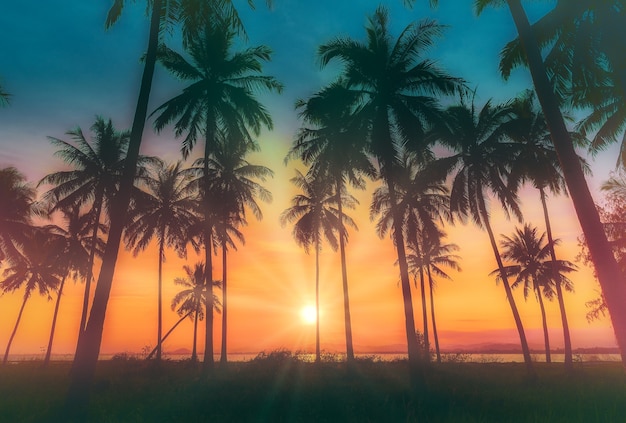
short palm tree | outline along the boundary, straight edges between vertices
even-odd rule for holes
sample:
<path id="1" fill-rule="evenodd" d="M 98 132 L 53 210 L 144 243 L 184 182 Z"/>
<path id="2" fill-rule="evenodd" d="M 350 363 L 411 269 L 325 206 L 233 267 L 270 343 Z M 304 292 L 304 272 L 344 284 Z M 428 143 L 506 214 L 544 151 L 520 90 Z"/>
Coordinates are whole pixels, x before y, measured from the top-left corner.
<path id="1" fill-rule="evenodd" d="M 369 151 L 379 164 L 381 178 L 387 186 L 394 209 L 396 203 L 395 172 L 404 149 L 423 151 L 425 147 L 425 132 L 427 125 L 438 119 L 438 103 L 435 95 L 452 94 L 463 87 L 462 80 L 450 76 L 440 69 L 430 60 L 420 60 L 426 48 L 432 46 L 442 31 L 442 27 L 432 21 L 424 21 L 408 25 L 396 39 L 389 31 L 389 14 L 381 5 L 369 19 L 366 27 L 367 39 L 365 43 L 348 38 L 339 38 L 319 47 L 318 52 L 323 66 L 335 59 L 344 65 L 343 76 L 348 87 L 361 95 L 363 113 L 359 115 L 369 123 Z M 416 335 L 404 239 L 402 231 L 400 212 L 392 209 L 395 214 L 393 234 L 399 264 L 409 360 L 415 365 L 419 361 L 420 353 Z"/>
<path id="2" fill-rule="evenodd" d="M 12 167 L 0 169 L 0 197 L 2 200 L 0 203 L 0 264 L 7 260 L 14 263 L 22 258 L 19 249 L 23 244 L 27 235 L 31 230 L 32 220 L 33 205 L 35 198 L 35 190 L 27 184 L 24 176 L 16 169 Z"/>
<path id="3" fill-rule="evenodd" d="M 562 260 L 554 261 L 550 260 L 550 244 L 546 242 L 546 233 L 538 234 L 537 228 L 526 224 L 523 229 L 517 228 L 512 237 L 503 235 L 501 245 L 503 249 L 502 258 L 517 264 L 504 266 L 505 274 L 516 278 L 511 287 L 523 286 L 524 297 L 527 298 L 530 291 L 534 292 L 540 306 L 544 335 L 546 362 L 551 362 L 550 346 L 546 316 L 543 300 L 543 296 L 554 297 L 554 291 L 552 287 L 563 283 L 567 288 L 571 289 L 571 281 L 562 274 L 574 271 L 575 267 L 572 263 Z M 494 272 L 502 280 L 499 269 Z M 556 270 L 557 277 L 554 276 Z"/>
<path id="4" fill-rule="evenodd" d="M 161 361 L 162 315 L 162 269 L 165 258 L 165 247 L 174 248 L 180 257 L 186 257 L 186 246 L 189 240 L 189 228 L 196 223 L 196 217 L 193 211 L 194 205 L 193 193 L 188 189 L 188 181 L 181 169 L 181 162 L 169 165 L 160 160 L 156 160 L 154 165 L 152 174 L 141 178 L 141 183 L 147 189 L 136 195 L 133 209 L 131 210 L 125 236 L 127 246 L 133 249 L 133 254 L 136 255 L 147 247 L 154 238 L 158 243 L 158 302 L 157 333 L 157 361 Z"/>
<path id="5" fill-rule="evenodd" d="M 300 116 L 308 126 L 301 128 L 286 159 L 298 158 L 308 165 L 313 167 L 313 172 L 330 174 L 333 181 L 339 215 L 343 214 L 343 204 L 340 194 L 345 191 L 347 183 L 360 190 L 365 188 L 364 176 L 374 179 L 376 172 L 366 153 L 366 145 L 367 133 L 362 121 L 357 116 L 358 95 L 348 89 L 341 80 L 332 84 L 307 100 L 299 100 L 295 107 L 300 110 Z M 354 361 L 354 354 L 349 300 L 347 268 L 345 248 L 346 240 L 345 234 L 342 229 L 339 233 L 339 244 L 342 272 L 342 284 L 344 300 L 344 324 L 346 336 L 346 353 L 348 362 Z"/>
<path id="6" fill-rule="evenodd" d="M 8 361 L 11 346 L 17 331 L 27 301 L 36 290 L 42 295 L 52 298 L 50 292 L 58 288 L 61 279 L 66 269 L 59 259 L 63 250 L 63 240 L 38 227 L 30 233 L 25 240 L 22 253 L 22 259 L 6 267 L 3 274 L 4 278 L 0 283 L 0 288 L 4 293 L 16 291 L 23 288 L 24 292 L 23 299 L 14 328 L 10 336 L 3 359 L 3 365 Z"/>
<path id="7" fill-rule="evenodd" d="M 296 170 L 296 176 L 289 180 L 303 192 L 292 199 L 292 206 L 284 211 L 280 216 L 281 226 L 290 223 L 294 223 L 293 236 L 297 244 L 303 247 L 307 255 L 312 246 L 315 250 L 316 276 L 315 287 L 316 309 L 316 363 L 321 361 L 319 322 L 319 256 L 324 238 L 335 251 L 338 246 L 336 231 L 345 230 L 344 223 L 354 227 L 354 221 L 344 214 L 340 216 L 336 207 L 337 196 L 333 192 L 332 187 L 323 176 L 310 174 L 306 176 Z M 342 200 L 345 204 L 350 204 L 350 197 L 345 194 Z"/>
<path id="8" fill-rule="evenodd" d="M 204 319 L 204 306 L 207 302 L 205 298 L 207 294 L 206 284 L 205 267 L 203 263 L 197 263 L 193 268 L 186 265 L 183 268 L 186 274 L 186 277 L 174 279 L 175 284 L 184 288 L 176 294 L 171 303 L 172 310 L 177 309 L 176 311 L 180 317 L 193 315 L 194 326 L 193 335 L 192 354 L 191 358 L 192 362 L 197 362 L 197 322 Z M 219 299 L 214 297 L 212 303 L 215 310 L 219 312 Z M 220 284 L 214 282 L 217 287 Z"/>

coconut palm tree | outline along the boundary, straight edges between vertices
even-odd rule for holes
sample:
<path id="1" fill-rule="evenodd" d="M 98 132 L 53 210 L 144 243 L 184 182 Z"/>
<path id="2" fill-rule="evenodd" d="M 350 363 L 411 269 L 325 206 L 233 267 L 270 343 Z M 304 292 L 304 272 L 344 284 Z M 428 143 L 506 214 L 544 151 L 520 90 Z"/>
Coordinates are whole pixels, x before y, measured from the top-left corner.
<path id="1" fill-rule="evenodd" d="M 344 65 L 343 76 L 348 87 L 360 94 L 363 111 L 360 115 L 369 122 L 369 151 L 378 162 L 381 177 L 388 189 L 392 206 L 396 204 L 395 176 L 402 150 L 423 151 L 425 146 L 424 137 L 425 125 L 438 118 L 438 104 L 433 95 L 452 94 L 462 88 L 462 80 L 449 76 L 429 60 L 420 60 L 426 48 L 432 46 L 442 31 L 442 26 L 427 20 L 407 26 L 396 39 L 389 31 L 389 18 L 387 10 L 381 5 L 370 18 L 366 27 L 367 39 L 365 43 L 348 38 L 338 38 L 319 47 L 318 52 L 323 66 L 336 59 Z M 414 365 L 419 361 L 420 353 L 415 331 L 410 286 L 400 212 L 395 210 L 393 236 L 397 253 L 404 306 L 405 324 L 409 359 Z"/>
<path id="2" fill-rule="evenodd" d="M 479 111 L 473 101 L 469 106 L 463 101 L 460 105 L 451 107 L 446 111 L 447 117 L 445 127 L 437 129 L 438 141 L 456 153 L 451 156 L 439 159 L 434 163 L 434 167 L 447 174 L 453 175 L 450 197 L 450 209 L 453 215 L 457 216 L 463 221 L 470 217 L 477 226 L 487 231 L 494 256 L 501 274 L 501 278 L 519 336 L 524 358 L 528 372 L 533 376 L 534 372 L 526 337 L 518 310 L 516 306 L 493 232 L 487 207 L 487 197 L 490 193 L 495 196 L 508 217 L 511 212 L 521 221 L 521 214 L 516 193 L 507 186 L 506 181 L 515 158 L 515 144 L 506 141 L 503 125 L 512 117 L 512 110 L 509 104 L 493 106 L 489 100 Z"/>
<path id="3" fill-rule="evenodd" d="M 129 136 L 128 132 L 115 130 L 111 119 L 106 121 L 101 117 L 97 117 L 91 129 L 93 135 L 91 144 L 86 138 L 80 126 L 65 133 L 72 139 L 72 143 L 53 137 L 48 137 L 51 143 L 59 148 L 55 154 L 74 167 L 74 169 L 55 172 L 45 176 L 38 185 L 48 184 L 54 186 L 44 194 L 44 200 L 53 204 L 53 210 L 91 203 L 92 229 L 92 247 L 98 238 L 101 219 L 112 208 L 111 203 L 118 190 L 127 153 Z M 88 313 L 94 262 L 96 252 L 94 248 L 90 254 L 85 281 L 85 286 L 79 331 L 84 331 Z"/>
<path id="4" fill-rule="evenodd" d="M 34 189 L 27 184 L 25 178 L 18 170 L 13 167 L 0 169 L 0 197 L 2 200 L 0 203 L 0 264 L 7 260 L 10 262 L 17 262 L 22 258 L 18 248 L 22 247 L 29 232 L 31 231 L 33 206 L 36 194 Z"/>
<path id="5" fill-rule="evenodd" d="M 336 231 L 345 229 L 344 223 L 354 227 L 354 221 L 346 215 L 339 215 L 336 202 L 337 198 L 332 189 L 332 185 L 327 183 L 325 179 L 319 175 L 310 174 L 306 176 L 296 169 L 296 176 L 289 180 L 303 192 L 292 199 L 292 206 L 284 211 L 280 217 L 281 226 L 284 226 L 289 223 L 294 223 L 293 234 L 294 239 L 298 245 L 302 246 L 307 254 L 312 246 L 315 250 L 316 276 L 315 287 L 316 309 L 316 363 L 321 361 L 319 321 L 319 256 L 324 238 L 334 251 L 338 246 Z M 353 204 L 352 198 L 344 193 L 341 201 L 347 206 Z"/>
<path id="6" fill-rule="evenodd" d="M 57 225 L 48 225 L 43 228 L 50 232 L 51 236 L 59 238 L 59 243 L 63 242 L 63 248 L 61 252 L 59 265 L 63 266 L 64 271 L 58 288 L 50 336 L 44 360 L 44 367 L 48 364 L 50 360 L 58 313 L 65 283 L 68 276 L 75 280 L 86 277 L 89 272 L 89 264 L 91 251 L 95 249 L 91 247 L 92 237 L 92 223 L 93 219 L 89 213 L 81 214 L 79 206 L 75 205 L 62 210 L 65 228 Z M 95 250 L 97 255 L 101 256 L 105 244 L 102 239 L 98 238 Z M 106 228 L 101 224 L 100 232 L 106 233 Z"/>
<path id="7" fill-rule="evenodd" d="M 562 282 L 571 290 L 571 281 L 562 274 L 576 270 L 572 263 L 561 260 L 555 261 L 549 260 L 551 254 L 550 245 L 546 240 L 546 233 L 538 234 L 536 228 L 526 224 L 523 229 L 517 228 L 512 237 L 503 235 L 501 245 L 503 249 L 502 258 L 518 264 L 504 266 L 505 274 L 516 278 L 511 287 L 515 288 L 523 284 L 524 299 L 527 299 L 529 292 L 533 291 L 539 303 L 542 317 L 546 358 L 546 362 L 551 363 L 550 347 L 546 315 L 542 296 L 554 297 L 552 286 L 560 286 Z M 501 281 L 501 274 L 499 269 L 492 273 L 496 273 Z"/>
<path id="8" fill-rule="evenodd" d="M 197 362 L 197 322 L 203 320 L 205 314 L 204 307 L 207 302 L 205 298 L 208 292 L 206 285 L 205 267 L 203 263 L 198 263 L 192 268 L 186 265 L 182 266 L 187 276 L 182 278 L 176 278 L 173 282 L 184 288 L 176 294 L 171 303 L 172 310 L 176 309 L 177 314 L 182 317 L 193 315 L 194 324 L 192 354 L 191 358 L 192 362 Z M 220 305 L 218 297 L 214 296 L 212 303 L 215 310 L 220 311 Z M 221 285 L 217 282 L 213 282 L 215 287 Z"/>
<path id="9" fill-rule="evenodd" d="M 153 239 L 157 239 L 159 251 L 158 270 L 157 361 L 161 361 L 162 350 L 160 341 L 162 337 L 162 269 L 165 258 L 165 247 L 174 248 L 180 258 L 186 257 L 186 246 L 189 239 L 188 229 L 196 222 L 196 217 L 193 211 L 194 205 L 193 193 L 188 189 L 188 181 L 182 171 L 180 162 L 170 165 L 158 159 L 153 167 L 153 174 L 142 178 L 141 182 L 147 189 L 137 196 L 130 214 L 125 236 L 127 247 L 132 248 L 134 256 L 145 249 Z"/>
<path id="10" fill-rule="evenodd" d="M 590 253 L 611 317 L 615 334 L 622 356 L 622 361 L 626 363 L 626 310 L 623 306 L 626 301 L 626 287 L 623 276 L 613 255 L 588 186 L 571 138 L 566 127 L 559 105 L 558 99 L 555 95 L 545 67 L 538 42 L 520 0 L 505 0 L 517 30 L 522 48 L 526 56 L 534 87 L 552 137 L 553 144 L 558 154 L 564 177 L 589 248 Z M 490 5 L 498 6 L 505 3 L 500 0 L 475 0 L 477 14 Z M 593 5 L 593 1 L 589 0 L 581 3 L 586 6 Z"/>
<path id="11" fill-rule="evenodd" d="M 345 191 L 347 183 L 358 189 L 365 189 L 364 176 L 374 179 L 376 172 L 366 153 L 366 145 L 367 133 L 362 121 L 357 116 L 356 106 L 359 95 L 348 89 L 342 81 L 338 81 L 325 88 L 307 100 L 298 100 L 295 108 L 300 110 L 300 116 L 307 126 L 301 128 L 285 160 L 297 158 L 313 168 L 313 172 L 330 174 L 333 180 L 339 214 L 343 215 L 343 205 L 340 194 Z M 348 287 L 347 267 L 345 249 L 346 238 L 343 229 L 339 233 L 339 245 L 342 273 L 342 282 L 344 306 L 344 324 L 346 336 L 346 354 L 348 362 L 353 362 L 354 356 Z"/>
<path id="12" fill-rule="evenodd" d="M 4 293 L 11 292 L 24 288 L 23 299 L 14 328 L 10 336 L 3 359 L 3 365 L 8 361 L 11 346 L 17 331 L 27 301 L 36 290 L 50 300 L 52 298 L 50 292 L 58 288 L 65 268 L 59 259 L 60 254 L 63 250 L 63 241 L 57 237 L 50 236 L 48 232 L 41 228 L 36 228 L 27 235 L 23 246 L 22 259 L 6 267 L 3 274 L 4 278 L 0 283 L 0 288 Z"/>
<path id="13" fill-rule="evenodd" d="M 220 133 L 243 139 L 244 144 L 253 144 L 252 134 L 258 136 L 262 127 L 273 128 L 271 116 L 255 96 L 257 90 L 279 91 L 283 88 L 273 77 L 262 75 L 262 62 L 270 60 L 271 50 L 264 46 L 253 47 L 236 53 L 232 52 L 235 33 L 228 23 L 218 22 L 212 23 L 208 22 L 196 38 L 190 40 L 187 48 L 192 60 L 188 61 L 181 55 L 168 48 L 161 50 L 160 61 L 164 67 L 184 81 L 192 82 L 181 93 L 156 109 L 155 129 L 160 130 L 173 121 L 176 137 L 188 132 L 182 143 L 182 154 L 186 159 L 200 135 L 204 135 L 204 181 L 210 181 L 209 159 L 216 149 Z M 212 312 L 208 312 L 206 323 L 205 367 L 210 368 L 213 364 L 212 353 Z M 209 197 L 204 194 L 203 205 L 205 222 L 209 221 Z M 211 267 L 210 249 L 205 246 L 207 267 Z M 211 240 L 206 226 L 205 242 Z M 207 276 L 212 275 L 209 268 Z"/>

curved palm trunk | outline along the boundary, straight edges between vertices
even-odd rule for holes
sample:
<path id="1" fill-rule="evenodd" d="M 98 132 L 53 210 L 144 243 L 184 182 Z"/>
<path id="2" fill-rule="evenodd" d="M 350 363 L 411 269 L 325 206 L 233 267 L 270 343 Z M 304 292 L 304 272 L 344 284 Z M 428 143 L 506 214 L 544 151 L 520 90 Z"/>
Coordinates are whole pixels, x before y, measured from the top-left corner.
<path id="1" fill-rule="evenodd" d="M 220 364 L 227 364 L 227 249 L 224 244 L 222 247 L 222 268 L 223 272 L 222 283 L 222 334 L 221 347 Z"/>
<path id="2" fill-rule="evenodd" d="M 101 344 L 105 317 L 123 229 L 125 224 L 126 214 L 131 195 L 143 132 L 147 115 L 148 102 L 155 68 L 157 52 L 160 16 L 163 0 L 154 0 L 152 6 L 149 39 L 141 85 L 131 132 L 128 150 L 119 191 L 114 200 L 114 204 L 110 218 L 111 224 L 107 243 L 102 261 L 102 265 L 95 293 L 90 316 L 85 329 L 79 336 L 68 392 L 65 402 L 65 410 L 71 415 L 81 415 L 85 412 L 89 399 L 89 393 L 95 371 Z"/>
<path id="3" fill-rule="evenodd" d="M 10 350 L 13 341 L 21 319 L 26 302 L 29 296 L 25 295 L 21 306 L 18 315 L 15 325 L 8 342 L 3 360 L 3 366 L 7 363 Z"/>
<path id="4" fill-rule="evenodd" d="M 319 308 L 319 256 L 320 246 L 319 235 L 318 235 L 315 242 L 316 256 L 316 279 L 315 283 L 316 319 L 316 345 L 315 362 L 317 363 L 321 362 L 320 337 L 320 321 Z"/>
<path id="5" fill-rule="evenodd" d="M 44 366 L 48 365 L 50 361 L 53 342 L 54 335 L 55 331 L 59 308 L 63 290 L 67 275 L 62 278 L 59 288 L 57 300 L 55 306 L 53 318 L 52 323 L 51 331 L 44 361 Z"/>
<path id="6" fill-rule="evenodd" d="M 556 288 L 557 296 L 561 317 L 564 340 L 564 362 L 566 370 L 571 371 L 573 368 L 573 358 L 571 341 L 568 322 L 565 307 L 563 293 L 557 268 L 554 265 L 553 270 L 554 281 Z M 556 263 L 556 255 L 554 247 L 554 242 L 552 234 L 550 221 L 547 207 L 546 196 L 544 189 L 540 188 L 540 194 L 546 226 L 546 231 L 550 247 L 550 251 L 552 263 Z"/>
<path id="7" fill-rule="evenodd" d="M 622 363 L 626 364 L 626 292 L 626 284 L 608 242 L 596 208 L 588 187 L 571 139 L 566 127 L 558 104 L 547 76 L 539 48 L 520 0 L 506 0 L 519 35 L 520 42 L 527 56 L 529 68 L 538 99 L 542 107 L 571 197 L 593 261 L 595 270 L 609 311 L 617 342 L 620 348 Z"/>
<path id="8" fill-rule="evenodd" d="M 94 203 L 94 226 L 91 239 L 92 245 L 89 258 L 88 267 L 87 266 L 88 271 L 85 280 L 85 285 L 81 318 L 79 328 L 79 333 L 85 330 L 89 306 L 91 281 L 93 277 L 93 270 L 95 259 L 96 248 L 98 237 L 98 230 L 101 214 L 103 199 L 103 192 L 100 190 L 96 195 Z"/>
<path id="9" fill-rule="evenodd" d="M 167 338 L 181 322 L 189 316 L 192 312 L 189 312 L 180 318 L 172 327 L 163 337 L 160 342 L 163 343 Z M 146 358 L 146 360 L 150 360 L 154 355 L 157 351 L 157 347 L 155 347 Z"/>
<path id="10" fill-rule="evenodd" d="M 438 336 L 435 317 L 434 297 L 433 286 L 433 281 L 430 269 L 428 265 L 427 270 L 429 281 L 430 304 L 431 306 L 431 318 L 433 330 L 433 334 L 435 345 L 436 355 L 438 363 L 441 363 L 441 357 Z"/>
<path id="11" fill-rule="evenodd" d="M 491 245 L 498 267 L 502 281 L 506 294 L 514 319 L 519 336 L 523 355 L 528 374 L 533 377 L 535 376 L 534 370 L 527 341 L 520 316 L 508 280 L 496 242 L 492 229 L 490 225 L 489 217 L 483 197 L 482 196 L 478 198 L 479 206 L 484 225 L 488 233 Z"/>
<path id="12" fill-rule="evenodd" d="M 194 318 L 193 341 L 192 350 L 191 361 L 194 363 L 198 362 L 197 361 L 197 338 L 198 316 L 198 311 L 196 310 Z"/>
<path id="13" fill-rule="evenodd" d="M 548 331 L 546 314 L 544 305 L 542 295 L 539 288 L 537 286 L 536 293 L 540 307 L 542 318 L 542 323 L 544 334 L 545 353 L 546 357 L 546 362 L 551 364 L 551 355 L 549 339 L 549 335 Z"/>
<path id="14" fill-rule="evenodd" d="M 341 261 L 344 310 L 344 322 L 346 341 L 346 355 L 348 363 L 354 362 L 354 354 L 352 334 L 351 319 L 349 299 L 347 269 L 345 249 L 345 239 L 342 222 L 343 208 L 341 198 L 342 184 L 340 178 L 337 178 L 336 188 L 337 192 L 337 198 L 339 217 L 340 221 L 339 240 L 340 257 Z"/>
<path id="15" fill-rule="evenodd" d="M 165 231 L 163 226 L 161 229 L 161 234 L 159 246 L 158 278 L 158 312 L 157 335 L 157 354 L 156 358 L 157 362 L 161 362 L 162 356 L 162 268 L 164 253 L 164 246 L 165 238 L 164 240 Z"/>

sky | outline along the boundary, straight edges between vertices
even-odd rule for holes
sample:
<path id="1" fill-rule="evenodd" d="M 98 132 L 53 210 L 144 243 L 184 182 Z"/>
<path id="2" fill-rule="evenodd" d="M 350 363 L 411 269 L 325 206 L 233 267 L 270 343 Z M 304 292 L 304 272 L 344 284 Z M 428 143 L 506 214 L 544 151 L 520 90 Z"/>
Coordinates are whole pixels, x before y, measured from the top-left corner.
<path id="1" fill-rule="evenodd" d="M 294 110 L 295 100 L 308 97 L 332 80 L 341 68 L 334 63 L 322 70 L 316 56 L 316 47 L 340 35 L 364 40 L 366 19 L 380 3 L 371 0 L 305 2 L 298 0 L 274 0 L 271 11 L 260 0 L 252 11 L 245 1 L 236 1 L 248 36 L 241 46 L 265 44 L 273 50 L 272 60 L 263 69 L 286 86 L 282 94 L 259 94 L 274 119 L 274 130 L 263 132 L 259 138 L 262 151 L 249 160 L 270 167 L 276 176 L 263 184 L 273 193 L 273 203 L 262 205 L 264 219 L 243 229 L 247 242 L 229 256 L 229 351 L 252 353 L 280 348 L 312 351 L 314 343 L 314 326 L 301 317 L 301 309 L 314 303 L 314 257 L 296 246 L 289 227 L 280 227 L 279 216 L 296 192 L 288 181 L 300 164 L 282 162 L 300 123 Z M 0 109 L 0 167 L 15 166 L 33 183 L 65 166 L 46 137 L 68 139 L 65 132 L 79 126 L 87 133 L 96 116 L 111 118 L 117 129 L 128 129 L 132 121 L 142 69 L 141 56 L 147 45 L 148 20 L 145 15 L 145 2 L 128 2 L 120 21 L 108 31 L 103 26 L 110 2 L 23 0 L 6 4 L 0 17 L 0 84 L 12 95 L 9 107 Z M 518 69 L 506 83 L 498 74 L 498 53 L 516 34 L 507 9 L 488 10 L 476 18 L 469 0 L 442 0 L 438 9 L 430 9 L 424 0 L 409 10 L 396 0 L 383 2 L 390 11 L 392 32 L 397 35 L 408 23 L 429 17 L 448 27 L 440 41 L 427 55 L 451 74 L 464 78 L 477 90 L 477 103 L 506 101 L 532 85 L 526 69 Z M 462 272 L 451 272 L 452 281 L 439 281 L 436 291 L 437 326 L 443 350 L 485 343 L 519 343 L 503 288 L 487 275 L 496 267 L 486 234 L 470 224 L 447 228 L 448 240 L 460 246 Z M 360 228 L 350 233 L 347 255 L 355 352 L 400 351 L 406 349 L 401 294 L 391 239 L 378 239 L 368 213 L 371 193 L 378 183 L 370 182 L 366 191 L 354 193 L 361 203 L 351 214 Z M 123 251 L 118 262 L 106 319 L 102 353 L 137 352 L 156 343 L 157 248 L 153 245 L 136 257 Z M 615 346 L 609 319 L 590 323 L 585 320 L 585 302 L 597 298 L 599 289 L 590 269 L 579 263 L 579 271 L 572 277 L 577 291 L 565 297 L 574 347 Z M 322 348 L 331 352 L 345 349 L 339 256 L 326 246 L 321 255 L 321 306 L 320 319 Z M 39 354 L 46 345 L 55 302 L 34 296 L 27 305 L 12 350 L 16 354 Z M 76 342 L 83 284 L 69 283 L 62 300 L 54 353 L 72 353 Z M 579 251 L 577 237 L 582 233 L 568 198 L 551 198 L 550 208 L 555 236 L 563 241 L 556 254 L 573 262 Z M 168 306 L 178 289 L 171 281 L 184 275 L 182 266 L 200 260 L 192 251 L 185 260 L 168 250 L 164 267 L 164 328 L 170 328 L 179 318 Z M 148 122 L 141 152 L 173 161 L 180 159 L 180 142 L 168 129 L 156 135 Z M 515 292 L 531 347 L 541 349 L 542 337 L 538 303 Z M 157 66 L 150 103 L 150 111 L 178 93 L 183 85 Z M 5 345 L 12 330 L 22 297 L 17 293 L 0 296 L 0 346 Z M 600 200 L 599 186 L 615 165 L 615 150 L 608 150 L 591 159 L 594 175 L 588 179 L 595 199 Z M 528 187 L 522 193 L 524 219 L 543 228 L 538 194 Z M 191 347 L 192 321 L 182 323 L 164 345 L 165 351 Z M 547 303 L 552 347 L 563 347 L 557 303 Z M 519 223 L 507 221 L 492 203 L 494 233 L 510 234 Z M 524 4 L 532 21 L 554 5 L 550 1 Z M 173 33 L 167 43 L 180 51 L 179 38 Z M 215 325 L 216 351 L 220 344 L 219 315 Z M 416 301 L 416 327 L 423 328 Z M 214 270 L 215 279 L 222 277 L 219 265 Z"/>

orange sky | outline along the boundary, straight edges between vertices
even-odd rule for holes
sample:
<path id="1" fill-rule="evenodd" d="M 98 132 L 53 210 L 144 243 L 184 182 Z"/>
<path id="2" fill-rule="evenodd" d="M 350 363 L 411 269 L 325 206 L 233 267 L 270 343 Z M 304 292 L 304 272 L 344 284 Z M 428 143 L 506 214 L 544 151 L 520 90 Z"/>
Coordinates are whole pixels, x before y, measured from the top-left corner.
<path id="1" fill-rule="evenodd" d="M 280 228 L 278 216 L 287 206 L 294 191 L 287 180 L 293 175 L 293 165 L 285 167 L 282 162 L 288 143 L 264 140 L 265 153 L 251 161 L 265 164 L 276 172 L 275 178 L 264 185 L 274 193 L 274 203 L 263 206 L 264 220 L 243 228 L 247 243 L 229 256 L 229 352 L 254 352 L 279 348 L 314 350 L 314 325 L 306 324 L 300 316 L 301 308 L 314 303 L 314 255 L 307 256 L 292 240 L 290 227 Z M 460 245 L 462 273 L 451 272 L 454 281 L 440 281 L 436 291 L 436 309 L 440 343 L 443 349 L 486 342 L 519 343 L 504 291 L 488 274 L 496 267 L 486 234 L 471 224 L 448 227 L 448 241 Z M 404 348 L 405 342 L 401 290 L 397 282 L 399 278 L 391 239 L 378 239 L 368 216 L 370 197 L 376 183 L 369 183 L 368 191 L 355 193 L 362 204 L 351 213 L 360 228 L 358 232 L 351 231 L 347 252 L 349 283 L 355 348 L 357 353 Z M 155 245 L 135 258 L 125 251 L 120 255 L 107 315 L 102 353 L 138 352 L 145 346 L 154 347 L 156 338 L 157 256 Z M 579 263 L 580 270 L 571 276 L 577 291 L 565 297 L 574 347 L 614 346 L 609 320 L 587 323 L 584 303 L 596 297 L 598 287 L 589 269 Z M 332 352 L 345 349 L 339 255 L 326 247 L 321 256 L 321 347 Z M 26 306 L 23 319 L 12 348 L 12 353 L 39 354 L 47 343 L 54 303 L 34 295 Z M 82 285 L 68 282 L 62 302 L 53 353 L 73 353 L 82 303 Z M 555 198 L 549 204 L 555 236 L 564 241 L 557 251 L 559 258 L 574 261 L 579 251 L 576 239 L 581 231 L 568 198 Z M 191 251 L 187 261 L 179 259 L 171 250 L 164 265 L 164 331 L 168 330 L 179 318 L 168 306 L 178 288 L 172 280 L 184 274 L 181 266 L 199 261 Z M 532 297 L 525 303 L 521 291 L 515 294 L 531 347 L 540 348 L 542 344 L 541 324 L 538 304 Z M 22 296 L 19 292 L 0 297 L 0 346 L 5 346 L 15 321 Z M 165 351 L 191 347 L 193 324 L 190 320 L 182 323 L 165 343 Z M 522 193 L 524 217 L 543 228 L 541 209 L 537 194 L 531 188 Z M 546 302 L 552 347 L 562 347 L 563 343 L 557 302 Z M 493 225 L 495 234 L 510 234 L 515 226 L 492 206 Z M 422 329 L 419 292 L 413 289 L 416 327 Z M 215 319 L 215 349 L 219 352 L 221 315 Z M 58 161 L 51 160 L 49 169 L 41 169 L 42 175 L 59 167 Z M 595 190 L 598 181 L 607 177 L 598 173 L 590 184 Z M 221 278 L 220 261 L 217 257 L 214 278 Z M 204 328 L 200 326 L 198 346 L 202 349 Z"/>

